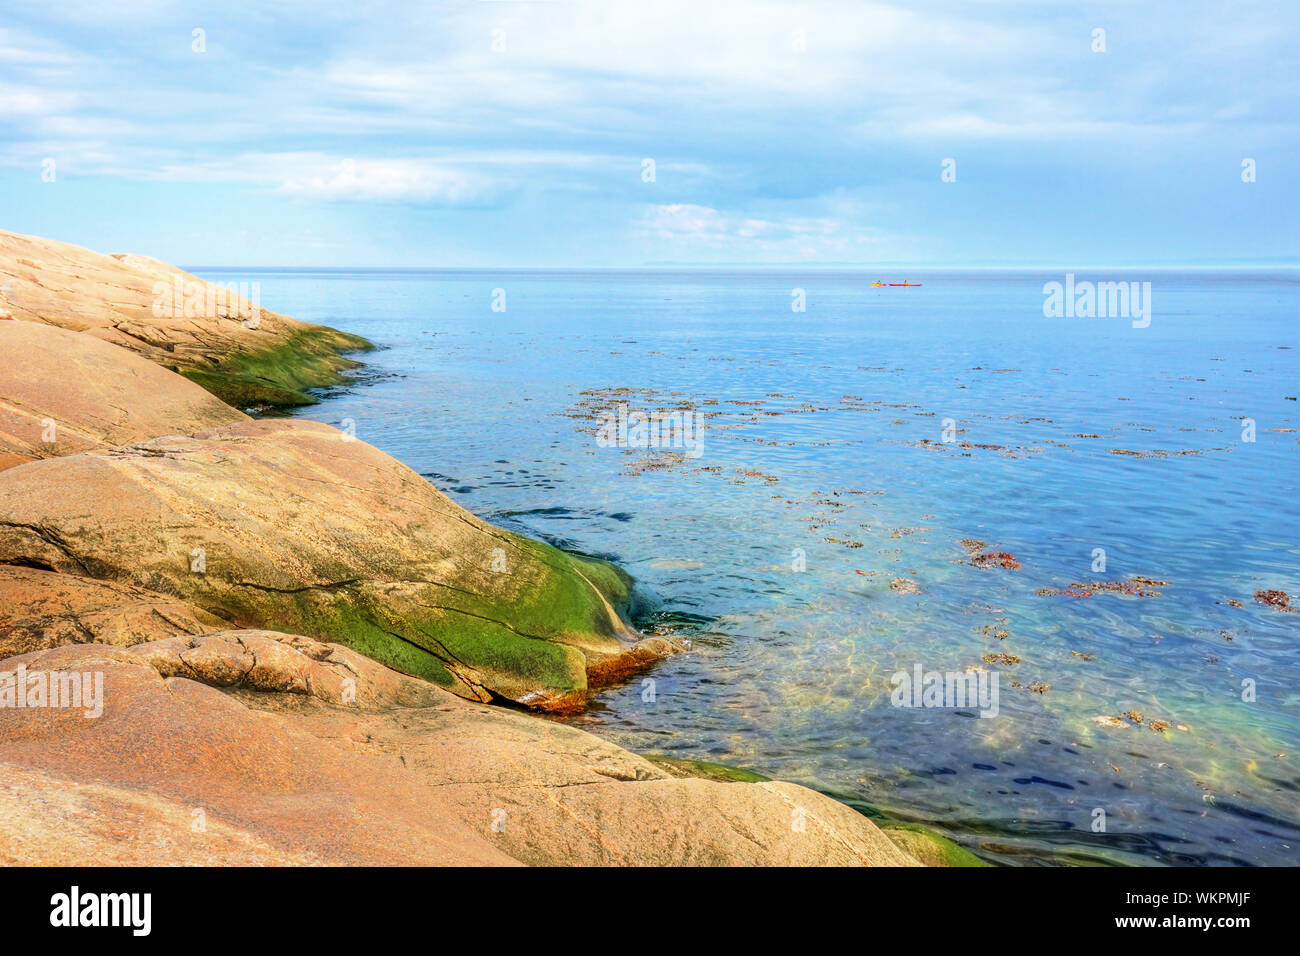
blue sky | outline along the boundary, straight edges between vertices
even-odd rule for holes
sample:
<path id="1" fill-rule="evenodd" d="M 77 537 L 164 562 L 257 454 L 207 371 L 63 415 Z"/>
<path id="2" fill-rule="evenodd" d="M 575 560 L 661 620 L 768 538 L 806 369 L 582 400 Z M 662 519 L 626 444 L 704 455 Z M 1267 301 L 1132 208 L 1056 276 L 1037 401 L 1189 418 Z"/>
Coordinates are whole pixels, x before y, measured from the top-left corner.
<path id="1" fill-rule="evenodd" d="M 1298 262 L 1300 11 L 1289 2 L 770 2 L 766 0 L 590 0 L 321 4 L 284 0 L 203 2 L 0 0 L 0 226 L 113 251 L 138 252 L 189 265 L 396 266 L 890 265 L 1066 267 Z M 1242 182 L 1244 159 L 1255 160 L 1256 182 Z M 945 159 L 955 160 L 956 181 L 941 181 Z M 646 158 L 655 160 L 653 183 L 642 176 Z"/>

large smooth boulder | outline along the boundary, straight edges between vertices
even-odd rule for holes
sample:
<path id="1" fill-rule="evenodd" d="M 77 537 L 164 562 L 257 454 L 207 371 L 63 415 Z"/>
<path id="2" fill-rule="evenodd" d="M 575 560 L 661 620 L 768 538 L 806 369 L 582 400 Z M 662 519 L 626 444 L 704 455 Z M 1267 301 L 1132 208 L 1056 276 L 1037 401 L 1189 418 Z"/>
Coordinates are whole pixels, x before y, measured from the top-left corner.
<path id="1" fill-rule="evenodd" d="M 94 337 L 34 322 L 0 321 L 0 443 L 0 469 L 36 459 L 113 446 L 169 434 L 186 434 L 249 420 L 246 416 L 187 379 L 129 351 Z"/>
<path id="2" fill-rule="evenodd" d="M 19 864 L 312 863 L 343 865 L 497 864 L 580 865 L 917 865 L 865 817 L 821 794 L 787 783 L 730 783 L 674 777 L 646 759 L 569 726 L 498 708 L 484 708 L 390 671 L 344 648 L 271 633 L 228 632 L 124 649 L 90 646 L 61 648 L 0 662 L 0 671 L 102 674 L 102 713 L 90 718 L 80 708 L 0 708 L 0 861 Z"/>
<path id="3" fill-rule="evenodd" d="M 292 420 L 249 421 L 195 437 L 165 437 L 113 449 L 33 462 L 0 472 L 0 562 L 123 582 L 179 598 L 238 626 L 270 627 L 343 643 L 376 660 L 481 701 L 503 698 L 545 710 L 580 709 L 591 682 L 619 679 L 674 648 L 659 638 L 638 642 L 615 609 L 628 595 L 628 578 L 604 562 L 582 559 L 484 522 L 463 510 L 399 461 L 324 424 Z"/>
<path id="4" fill-rule="evenodd" d="M 0 566 L 0 657 L 77 643 L 96 643 L 123 647 L 180 635 L 196 635 L 224 629 L 225 623 L 210 613 L 178 599 L 127 584 L 23 567 Z"/>
<path id="5" fill-rule="evenodd" d="M 152 258 L 130 255 L 107 255 L 53 240 L 0 231 L 0 311 L 16 319 L 61 327 L 120 345 L 159 365 L 182 373 L 235 407 L 307 405 L 316 400 L 305 390 L 344 382 L 342 372 L 358 364 L 339 353 L 372 348 L 366 339 L 323 326 L 302 322 L 260 307 L 251 283 L 237 284 L 233 291 Z"/>

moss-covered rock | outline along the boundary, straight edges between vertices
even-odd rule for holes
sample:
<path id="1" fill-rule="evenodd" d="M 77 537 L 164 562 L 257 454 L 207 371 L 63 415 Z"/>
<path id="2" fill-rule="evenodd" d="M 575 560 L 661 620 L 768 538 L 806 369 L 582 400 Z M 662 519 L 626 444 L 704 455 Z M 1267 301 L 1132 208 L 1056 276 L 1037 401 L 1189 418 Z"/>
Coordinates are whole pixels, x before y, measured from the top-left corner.
<path id="1" fill-rule="evenodd" d="M 932 867 L 986 867 L 991 865 L 956 843 L 920 825 L 907 823 L 880 823 L 881 829 L 899 847 L 923 864 Z"/>
<path id="2" fill-rule="evenodd" d="M 156 259 L 132 255 L 105 255 L 67 243 L 0 231 L 0 271 L 5 277 L 5 298 L 0 307 L 15 319 L 60 327 L 118 345 L 166 368 L 177 371 L 237 408 L 302 406 L 316 401 L 307 390 L 345 382 L 342 373 L 358 364 L 340 354 L 374 347 L 366 339 L 319 325 L 302 322 L 262 307 L 255 282 L 232 283 L 233 288 L 207 281 Z"/>
<path id="3" fill-rule="evenodd" d="M 660 754 L 642 754 L 645 758 L 674 776 L 699 778 L 732 783 L 754 783 L 767 781 L 772 779 L 761 774 L 745 769 L 724 764 L 700 760 L 672 757 Z"/>
<path id="4" fill-rule="evenodd" d="M 363 338 L 323 327 L 317 327 L 298 332 L 278 344 L 260 351 L 240 352 L 218 358 L 211 367 L 180 366 L 176 371 L 236 408 L 297 407 L 314 404 L 318 400 L 307 390 L 348 382 L 345 372 L 361 364 L 340 353 L 368 350 L 374 346 Z"/>
<path id="5" fill-rule="evenodd" d="M 182 599 L 238 626 L 283 630 L 342 643 L 396 669 L 431 680 L 461 695 L 484 701 L 500 698 L 547 710 L 577 709 L 593 683 L 622 677 L 675 649 L 661 638 L 639 641 L 617 612 L 631 590 L 628 577 L 607 563 L 574 555 L 482 522 L 450 501 L 416 473 L 378 450 L 321 423 L 291 420 L 249 421 L 192 438 L 169 437 L 113 449 L 33 462 L 0 473 L 0 562 L 126 582 Z"/>
<path id="6" fill-rule="evenodd" d="M 60 337 L 71 341 L 69 352 L 103 359 L 90 376 L 61 368 L 57 381 L 21 382 L 26 402 L 57 399 L 67 444 L 38 449 L 29 441 L 5 444 L 5 419 L 0 413 L 0 472 L 4 477 L 0 562 L 125 583 L 182 600 L 239 626 L 284 629 L 338 641 L 406 673 L 421 676 L 479 701 L 501 698 L 555 711 L 581 707 L 589 686 L 625 677 L 676 648 L 661 638 L 639 640 L 618 614 L 631 592 L 631 579 L 607 562 L 575 555 L 486 524 L 463 511 L 399 462 L 327 426 L 305 422 L 253 423 L 193 385 L 238 408 L 312 404 L 311 389 L 340 383 L 357 363 L 343 354 L 372 347 L 365 339 L 263 310 L 250 289 L 234 293 L 156 260 L 131 255 L 107 256 L 51 240 L 0 232 L 0 271 L 4 271 L 13 338 Z M 110 448 L 159 435 L 190 435 L 226 424 L 235 426 L 196 438 L 169 438 Z M 11 430 L 25 435 L 34 421 L 26 412 Z"/>

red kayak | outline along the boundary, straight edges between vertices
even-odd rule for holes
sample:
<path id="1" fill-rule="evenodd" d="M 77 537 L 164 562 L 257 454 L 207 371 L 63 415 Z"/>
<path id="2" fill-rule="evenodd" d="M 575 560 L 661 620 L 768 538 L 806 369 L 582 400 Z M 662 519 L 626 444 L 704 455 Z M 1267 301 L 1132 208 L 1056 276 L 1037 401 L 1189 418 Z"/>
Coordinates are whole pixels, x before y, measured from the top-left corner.
<path id="1" fill-rule="evenodd" d="M 919 287 L 924 284 L 918 283 L 914 284 L 909 282 L 905 282 L 903 283 L 890 283 L 889 285 L 893 287 Z"/>

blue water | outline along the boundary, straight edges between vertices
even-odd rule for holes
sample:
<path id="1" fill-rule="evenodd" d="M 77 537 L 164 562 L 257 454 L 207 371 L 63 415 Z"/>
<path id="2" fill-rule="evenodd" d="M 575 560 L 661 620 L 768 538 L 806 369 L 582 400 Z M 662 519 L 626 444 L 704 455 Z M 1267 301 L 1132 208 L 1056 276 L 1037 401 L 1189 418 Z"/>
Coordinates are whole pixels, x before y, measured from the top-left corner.
<path id="1" fill-rule="evenodd" d="M 639 679 L 603 692 L 578 724 L 631 749 L 734 763 L 935 827 L 991 861 L 1228 864 L 1300 863 L 1300 617 L 1254 601 L 1258 589 L 1300 592 L 1300 377 L 1300 272 L 1101 274 L 1078 279 L 1151 281 L 1150 327 L 1122 318 L 1044 318 L 1042 285 L 1063 275 L 912 272 L 921 288 L 869 288 L 870 274 L 652 272 L 204 273 L 206 278 L 260 281 L 263 306 L 359 333 L 378 343 L 357 386 L 333 392 L 303 415 L 338 425 L 352 419 L 359 437 L 397 456 L 463 505 L 492 521 L 621 563 L 652 602 L 637 624 L 690 639 L 693 648 Z M 597 444 L 597 416 L 622 404 L 634 410 L 696 410 L 706 423 L 700 457 Z M 999 715 L 981 719 L 974 708 L 892 707 L 890 675 L 917 665 L 942 672 L 982 668 L 999 676 Z M 1040 593 L 1137 575 L 1160 580 L 1159 596 Z M 972 566 L 963 538 L 1015 556 L 1020 568 Z M 791 311 L 793 289 L 806 290 L 806 312 Z M 1019 663 L 983 663 L 988 654 L 1012 654 Z M 505 311 L 492 311 L 494 289 L 505 290 Z"/>

